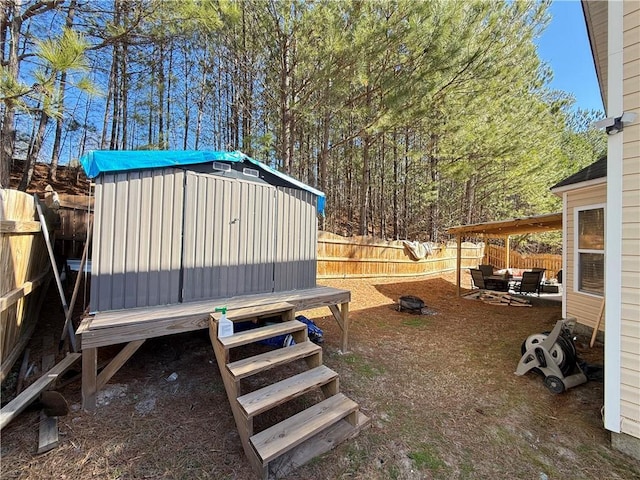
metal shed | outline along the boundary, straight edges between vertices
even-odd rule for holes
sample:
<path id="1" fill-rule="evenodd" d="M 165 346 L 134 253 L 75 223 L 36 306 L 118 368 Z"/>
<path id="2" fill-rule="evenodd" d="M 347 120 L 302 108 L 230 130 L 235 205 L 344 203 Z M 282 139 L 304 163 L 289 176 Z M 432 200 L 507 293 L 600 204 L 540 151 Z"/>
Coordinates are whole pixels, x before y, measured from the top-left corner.
<path id="1" fill-rule="evenodd" d="M 164 305 L 258 293 L 279 292 L 316 287 L 317 215 L 324 207 L 324 194 L 239 152 L 195 151 L 96 151 L 82 157 L 81 162 L 89 177 L 95 178 L 95 214 L 93 239 L 90 311 L 95 312 Z"/>

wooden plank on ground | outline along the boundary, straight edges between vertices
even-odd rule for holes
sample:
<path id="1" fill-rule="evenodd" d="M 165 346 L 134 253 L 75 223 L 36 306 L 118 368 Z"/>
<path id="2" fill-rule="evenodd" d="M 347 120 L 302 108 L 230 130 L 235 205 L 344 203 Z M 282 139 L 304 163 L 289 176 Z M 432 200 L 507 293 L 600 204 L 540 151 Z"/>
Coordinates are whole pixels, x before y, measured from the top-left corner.
<path id="1" fill-rule="evenodd" d="M 41 454 L 49 451 L 58 446 L 59 442 L 58 417 L 48 417 L 44 412 L 40 412 L 39 438 L 37 454 Z"/>
<path id="2" fill-rule="evenodd" d="M 51 369 L 55 364 L 55 355 L 53 354 L 44 354 L 42 358 L 42 371 L 47 371 Z"/>
<path id="3" fill-rule="evenodd" d="M 82 356 L 77 353 L 73 353 L 67 355 L 64 359 L 47 372 L 8 404 L 0 410 L 0 430 L 5 427 L 8 423 L 20 413 L 44 390 L 52 384 L 69 368 Z"/>

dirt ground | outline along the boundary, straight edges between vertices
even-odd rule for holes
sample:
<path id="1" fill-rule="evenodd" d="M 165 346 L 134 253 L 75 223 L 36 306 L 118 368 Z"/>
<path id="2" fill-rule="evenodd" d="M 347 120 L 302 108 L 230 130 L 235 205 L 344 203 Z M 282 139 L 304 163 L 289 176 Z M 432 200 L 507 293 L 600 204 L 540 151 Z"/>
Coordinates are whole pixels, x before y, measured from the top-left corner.
<path id="1" fill-rule="evenodd" d="M 338 280 L 321 283 L 352 291 L 350 352 L 339 353 L 339 328 L 327 309 L 304 312 L 325 330 L 324 362 L 339 373 L 341 390 L 357 402 L 373 422 L 356 437 L 286 477 L 294 479 L 640 479 L 640 463 L 612 449 L 602 421 L 603 383 L 594 380 L 556 396 L 548 391 L 538 375 L 514 376 L 522 343 L 529 335 L 550 330 L 561 316 L 560 303 L 541 303 L 530 308 L 498 306 L 456 297 L 453 275 L 438 278 Z M 206 331 L 148 340 L 101 392 L 98 410 L 92 414 L 81 411 L 80 382 L 72 380 L 59 390 L 71 405 L 71 414 L 60 418 L 60 446 L 46 454 L 36 455 L 39 417 L 37 411 L 26 411 L 1 432 L 1 479 L 254 479 L 243 453 Z M 424 299 L 432 315 L 419 315 L 398 312 L 393 306 L 399 295 L 412 294 Z M 578 355 L 590 364 L 603 364 L 603 345 L 588 348 L 588 338 L 577 338 Z M 51 335 L 53 309 L 44 311 L 48 322 L 31 340 L 34 355 L 43 344 L 42 335 Z M 115 351 L 102 350 L 101 356 L 115 355 Z"/>

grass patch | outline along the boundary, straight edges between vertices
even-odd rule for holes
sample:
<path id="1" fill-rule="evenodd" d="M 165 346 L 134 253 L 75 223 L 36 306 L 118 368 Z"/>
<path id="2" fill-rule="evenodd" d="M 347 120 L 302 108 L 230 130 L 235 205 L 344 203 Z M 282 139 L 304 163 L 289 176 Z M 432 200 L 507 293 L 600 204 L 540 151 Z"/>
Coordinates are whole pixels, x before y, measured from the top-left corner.
<path id="1" fill-rule="evenodd" d="M 399 467 L 395 465 L 390 465 L 387 469 L 387 478 L 391 480 L 399 480 L 401 477 L 401 472 Z"/>
<path id="2" fill-rule="evenodd" d="M 361 448 L 356 445 L 349 445 L 346 450 L 346 456 L 348 460 L 348 466 L 345 472 L 346 475 L 351 476 L 360 470 L 365 465 L 369 462 L 369 452 Z"/>
<path id="3" fill-rule="evenodd" d="M 475 470 L 472 464 L 469 460 L 464 460 L 464 461 L 460 466 L 460 479 L 468 479 L 473 477 L 474 470 Z"/>
<path id="4" fill-rule="evenodd" d="M 342 360 L 353 368 L 355 373 L 363 377 L 370 379 L 383 374 L 385 369 L 379 366 L 374 366 L 370 364 L 367 360 L 360 356 L 355 354 L 348 354 L 344 356 L 343 355 Z"/>
<path id="5" fill-rule="evenodd" d="M 402 321 L 402 325 L 406 326 L 419 329 L 423 329 L 431 325 L 432 321 L 429 319 L 422 317 L 413 317 Z"/>
<path id="6" fill-rule="evenodd" d="M 445 467 L 446 465 L 437 455 L 429 445 L 423 444 L 419 449 L 409 452 L 408 456 L 413 462 L 416 468 L 421 470 L 424 469 L 428 469 L 435 472 Z"/>

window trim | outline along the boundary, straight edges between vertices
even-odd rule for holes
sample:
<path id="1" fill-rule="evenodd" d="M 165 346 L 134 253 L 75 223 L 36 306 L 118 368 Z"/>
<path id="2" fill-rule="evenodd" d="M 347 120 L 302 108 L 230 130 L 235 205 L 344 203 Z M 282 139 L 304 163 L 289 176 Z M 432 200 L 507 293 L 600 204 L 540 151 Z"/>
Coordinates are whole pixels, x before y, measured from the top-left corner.
<path id="1" fill-rule="evenodd" d="M 580 253 L 587 253 L 602 254 L 605 262 L 605 268 L 604 272 L 606 278 L 606 258 L 605 256 L 606 248 L 606 220 L 607 216 L 606 203 L 601 203 L 597 204 L 574 207 L 573 217 L 574 230 L 573 273 L 573 289 L 575 293 L 591 297 L 600 299 L 604 298 L 604 294 L 596 294 L 580 290 Z M 596 210 L 603 209 L 604 214 L 603 233 L 605 236 L 605 248 L 601 250 L 587 249 L 579 249 L 579 212 L 589 210 Z M 604 279 L 606 287 L 606 279 Z"/>

